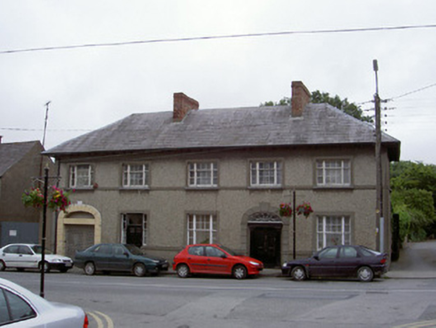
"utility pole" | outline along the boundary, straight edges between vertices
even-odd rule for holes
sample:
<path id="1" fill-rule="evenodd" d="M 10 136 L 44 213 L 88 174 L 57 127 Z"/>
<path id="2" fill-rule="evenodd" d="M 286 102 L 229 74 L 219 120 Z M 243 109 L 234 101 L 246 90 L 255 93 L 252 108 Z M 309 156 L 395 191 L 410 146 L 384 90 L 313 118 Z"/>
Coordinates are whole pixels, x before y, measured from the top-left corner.
<path id="1" fill-rule="evenodd" d="M 48 118 L 49 104 L 52 102 L 50 101 L 49 101 L 45 104 L 46 108 L 46 113 L 45 117 L 44 126 L 43 138 L 42 145 L 45 146 L 46 131 L 47 127 Z"/>
<path id="2" fill-rule="evenodd" d="M 376 143 L 375 147 L 376 167 L 376 227 L 378 227 L 379 241 L 379 250 L 384 252 L 384 230 L 383 207 L 383 191 L 382 172 L 381 149 L 381 125 L 380 100 L 378 86 L 378 64 L 377 60 L 373 60 L 373 67 L 375 74 L 375 81 L 376 91 L 374 95 L 375 113 L 375 123 Z"/>

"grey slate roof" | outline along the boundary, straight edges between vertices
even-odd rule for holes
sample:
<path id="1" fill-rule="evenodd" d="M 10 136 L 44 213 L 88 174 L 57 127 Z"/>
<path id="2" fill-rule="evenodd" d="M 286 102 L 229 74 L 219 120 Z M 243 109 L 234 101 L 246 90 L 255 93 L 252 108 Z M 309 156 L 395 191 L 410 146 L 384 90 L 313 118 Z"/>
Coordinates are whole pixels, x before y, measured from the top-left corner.
<path id="1" fill-rule="evenodd" d="M 356 119 L 327 104 L 307 104 L 301 117 L 291 117 L 291 106 L 254 107 L 199 110 L 191 110 L 181 122 L 173 122 L 171 112 L 133 114 L 115 123 L 68 141 L 48 150 L 46 154 L 57 157 L 63 155 L 96 152 L 130 151 L 145 150 L 170 150 L 196 148 L 273 146 L 335 145 L 344 144 L 370 144 L 375 142 L 374 126 Z M 382 141 L 390 150 L 391 157 L 399 159 L 400 141 L 384 133 Z"/>
<path id="2" fill-rule="evenodd" d="M 2 177 L 13 165 L 17 163 L 37 144 L 39 144 L 39 141 L 32 141 L 28 142 L 6 143 L 0 143 L 0 177 Z"/>

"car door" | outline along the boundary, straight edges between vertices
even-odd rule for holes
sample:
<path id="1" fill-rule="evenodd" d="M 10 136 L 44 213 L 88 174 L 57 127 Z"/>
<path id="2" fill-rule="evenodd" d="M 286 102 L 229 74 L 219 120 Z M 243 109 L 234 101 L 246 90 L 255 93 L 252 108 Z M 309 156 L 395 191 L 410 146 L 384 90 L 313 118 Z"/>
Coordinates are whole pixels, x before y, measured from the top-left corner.
<path id="1" fill-rule="evenodd" d="M 193 246 L 188 249 L 187 263 L 188 263 L 190 267 L 190 271 L 193 273 L 207 273 L 208 271 L 208 267 L 207 269 L 208 263 L 207 258 L 205 255 L 204 247 L 202 246 Z"/>
<path id="2" fill-rule="evenodd" d="M 110 262 L 110 267 L 112 271 L 131 271 L 132 269 L 132 261 L 128 251 L 126 250 L 124 246 L 120 245 L 112 245 L 112 254 Z"/>
<path id="3" fill-rule="evenodd" d="M 310 266 L 310 276 L 327 277 L 336 276 L 336 267 L 337 261 L 338 247 L 328 247 L 319 252 L 317 255 L 312 258 Z"/>
<path id="4" fill-rule="evenodd" d="M 349 246 L 342 246 L 339 251 L 338 258 L 336 266 L 336 276 L 340 276 L 345 277 L 355 276 L 356 272 L 357 272 L 357 268 L 360 262 L 360 258 L 357 251 L 355 247 Z"/>
<path id="5" fill-rule="evenodd" d="M 206 269 L 208 273 L 215 274 L 231 274 L 231 261 L 229 261 L 225 253 L 221 250 L 213 246 L 206 246 L 205 249 L 207 260 L 207 264 Z"/>
<path id="6" fill-rule="evenodd" d="M 102 244 L 98 246 L 100 247 L 95 248 L 93 256 L 94 263 L 96 267 L 97 270 L 106 271 L 111 271 L 111 266 L 112 248 L 110 244 Z"/>
<path id="7" fill-rule="evenodd" d="M 19 257 L 18 256 L 19 266 L 16 267 L 29 268 L 37 268 L 39 263 L 41 260 L 41 254 L 35 254 L 28 245 L 20 245 L 18 249 Z"/>
<path id="8" fill-rule="evenodd" d="M 19 267 L 21 266 L 19 252 L 19 245 L 10 245 L 3 250 L 2 254 L 2 258 L 6 265 L 6 267 Z"/>

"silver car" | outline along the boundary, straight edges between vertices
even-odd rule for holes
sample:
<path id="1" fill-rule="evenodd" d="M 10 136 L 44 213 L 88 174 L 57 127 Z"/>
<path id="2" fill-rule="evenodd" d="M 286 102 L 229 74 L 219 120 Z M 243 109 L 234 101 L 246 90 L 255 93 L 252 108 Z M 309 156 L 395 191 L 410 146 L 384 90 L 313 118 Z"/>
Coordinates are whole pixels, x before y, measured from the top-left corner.
<path id="1" fill-rule="evenodd" d="M 41 269 L 42 261 L 42 246 L 35 244 L 20 244 L 10 244 L 5 246 L 0 249 L 0 272 L 8 268 L 15 268 L 21 271 L 25 269 Z M 58 270 L 62 272 L 66 272 L 73 267 L 73 262 L 71 258 L 61 255 L 53 254 L 46 250 L 44 258 L 44 268 L 45 272 L 49 272 L 51 270 Z"/>
<path id="2" fill-rule="evenodd" d="M 75 328 L 79 327 L 88 328 L 89 323 L 86 313 L 79 307 L 71 305 L 50 302 L 41 297 L 18 285 L 5 279 L 0 279 L 0 326 L 19 328 L 31 327 L 38 328 Z"/>

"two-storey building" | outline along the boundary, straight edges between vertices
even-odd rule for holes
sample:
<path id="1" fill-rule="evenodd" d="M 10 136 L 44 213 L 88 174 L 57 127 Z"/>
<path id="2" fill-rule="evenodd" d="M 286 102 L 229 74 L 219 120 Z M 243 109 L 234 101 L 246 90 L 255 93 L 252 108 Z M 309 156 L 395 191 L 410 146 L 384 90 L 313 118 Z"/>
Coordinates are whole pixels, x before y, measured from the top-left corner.
<path id="1" fill-rule="evenodd" d="M 295 236 L 296 254 L 301 257 L 330 244 L 361 244 L 388 251 L 390 246 L 389 162 L 399 160 L 400 142 L 384 133 L 382 142 L 384 222 L 376 219 L 376 181 L 375 134 L 373 126 L 358 120 L 327 104 L 311 104 L 309 90 L 300 82 L 292 82 L 292 106 L 209 109 L 199 109 L 198 102 L 181 93 L 174 94 L 174 109 L 167 112 L 134 114 L 110 125 L 66 142 L 45 152 L 56 159 L 65 187 L 76 190 L 72 195 L 74 202 L 65 213 L 60 213 L 58 223 L 58 251 L 72 256 L 75 250 L 100 242 L 126 242 L 142 246 L 150 253 L 172 258 L 186 243 L 219 242 L 274 266 L 292 257 Z M 279 203 L 292 203 L 294 193 L 297 204 L 309 201 L 314 211 L 308 218 L 297 216 L 295 235 L 292 218 L 279 216 Z"/>

